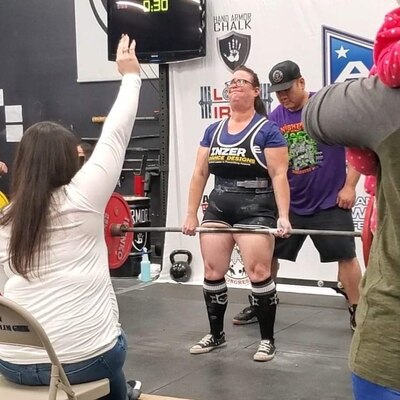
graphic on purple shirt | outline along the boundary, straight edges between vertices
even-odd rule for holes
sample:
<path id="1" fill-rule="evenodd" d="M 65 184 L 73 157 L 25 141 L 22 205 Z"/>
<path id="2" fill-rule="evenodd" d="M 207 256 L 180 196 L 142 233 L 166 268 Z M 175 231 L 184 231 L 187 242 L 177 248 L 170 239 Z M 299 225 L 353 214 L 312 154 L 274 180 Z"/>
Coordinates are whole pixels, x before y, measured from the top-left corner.
<path id="1" fill-rule="evenodd" d="M 280 105 L 268 116 L 270 120 L 276 122 L 285 138 L 288 145 L 290 161 L 288 175 L 291 193 L 291 211 L 300 215 L 311 215 L 320 210 L 327 209 L 335 206 L 337 202 L 337 195 L 344 185 L 346 177 L 345 150 L 342 146 L 329 146 L 318 143 L 307 135 L 301 121 L 301 110 L 292 112 Z"/>

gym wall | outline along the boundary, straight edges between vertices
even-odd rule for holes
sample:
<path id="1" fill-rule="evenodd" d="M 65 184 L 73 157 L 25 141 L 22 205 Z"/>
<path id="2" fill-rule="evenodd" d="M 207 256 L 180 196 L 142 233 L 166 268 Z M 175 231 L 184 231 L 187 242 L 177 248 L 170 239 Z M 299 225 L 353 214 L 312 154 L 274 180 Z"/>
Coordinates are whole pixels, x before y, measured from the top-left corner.
<path id="1" fill-rule="evenodd" d="M 72 128 L 81 137 L 97 138 L 101 130 L 101 125 L 91 123 L 92 116 L 106 116 L 117 94 L 119 81 L 103 81 L 78 83 L 74 1 L 70 0 L 30 0 L 28 1 L 0 1 L 0 24 L 2 31 L 0 38 L 0 159 L 11 165 L 16 143 L 11 141 L 15 135 L 32 124 L 42 120 L 53 120 Z M 148 80 L 144 79 L 139 107 L 138 116 L 153 116 L 155 110 L 159 109 L 158 100 L 158 79 Z M 138 121 L 134 129 L 133 136 L 140 136 L 150 134 L 158 134 L 158 120 Z M 151 147 L 159 147 L 157 137 L 152 139 L 132 141 L 130 146 Z M 92 48 L 103 47 L 107 37 L 94 37 L 88 29 L 85 36 L 92 40 Z M 122 183 L 121 192 L 127 194 L 132 192 L 132 179 L 128 175 Z M 0 179 L 0 189 L 6 193 L 9 189 L 9 176 Z M 96 68 L 96 59 L 92 59 L 93 67 Z M 89 0 L 79 2 L 89 4 Z M 114 79 L 119 75 L 114 73 Z M 153 183 L 157 185 L 156 179 Z"/>

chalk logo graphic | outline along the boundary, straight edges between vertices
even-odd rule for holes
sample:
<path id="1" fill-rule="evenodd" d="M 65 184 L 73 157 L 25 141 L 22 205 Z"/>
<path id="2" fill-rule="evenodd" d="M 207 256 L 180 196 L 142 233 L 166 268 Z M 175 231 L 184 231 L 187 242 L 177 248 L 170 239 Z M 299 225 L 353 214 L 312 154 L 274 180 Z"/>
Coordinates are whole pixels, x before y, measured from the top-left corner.
<path id="1" fill-rule="evenodd" d="M 217 38 L 218 53 L 227 68 L 232 71 L 237 67 L 245 64 L 248 58 L 250 50 L 251 44 L 251 35 L 242 34 L 235 32 L 231 32 L 221 37 Z"/>

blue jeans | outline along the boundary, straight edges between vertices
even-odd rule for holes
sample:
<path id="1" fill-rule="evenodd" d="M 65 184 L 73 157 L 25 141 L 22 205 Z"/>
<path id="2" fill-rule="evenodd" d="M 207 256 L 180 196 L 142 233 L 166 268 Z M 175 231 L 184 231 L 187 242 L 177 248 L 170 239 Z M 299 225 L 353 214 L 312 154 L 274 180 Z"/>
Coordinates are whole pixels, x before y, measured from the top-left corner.
<path id="1" fill-rule="evenodd" d="M 357 400 L 400 400 L 400 391 L 399 391 L 378 385 L 366 380 L 365 380 L 354 374 L 352 374 L 352 380 L 354 399 Z"/>
<path id="2" fill-rule="evenodd" d="M 98 356 L 81 362 L 62 365 L 71 384 L 78 384 L 108 378 L 110 382 L 110 394 L 103 398 L 109 400 L 123 400 L 128 399 L 127 386 L 123 370 L 122 368 L 126 359 L 127 343 L 124 333 L 118 337 L 117 343 L 112 349 Z M 51 363 L 23 365 L 9 363 L 0 359 L 0 374 L 10 381 L 18 384 L 34 386 L 43 386 L 50 384 Z"/>

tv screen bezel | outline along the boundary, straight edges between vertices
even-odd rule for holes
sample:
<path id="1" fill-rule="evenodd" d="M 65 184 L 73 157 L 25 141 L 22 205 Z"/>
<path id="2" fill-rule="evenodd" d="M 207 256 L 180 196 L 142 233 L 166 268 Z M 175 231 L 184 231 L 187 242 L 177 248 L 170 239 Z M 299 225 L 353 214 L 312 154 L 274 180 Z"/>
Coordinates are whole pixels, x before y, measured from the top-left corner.
<path id="1" fill-rule="evenodd" d="M 206 56 L 206 0 L 200 0 L 199 7 L 200 8 L 199 12 L 200 22 L 202 26 L 202 31 L 199 42 L 199 46 L 195 49 L 175 50 L 168 50 L 156 52 L 136 51 L 136 55 L 140 63 L 152 64 L 158 64 L 178 62 L 201 58 Z M 116 57 L 116 45 L 113 49 L 109 33 L 107 36 L 108 60 L 111 61 L 115 61 Z M 107 31 L 111 25 L 111 14 L 110 10 L 116 0 L 107 0 Z"/>

